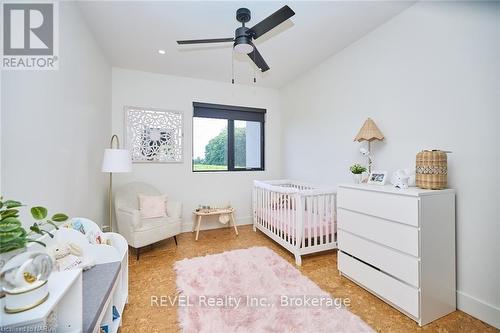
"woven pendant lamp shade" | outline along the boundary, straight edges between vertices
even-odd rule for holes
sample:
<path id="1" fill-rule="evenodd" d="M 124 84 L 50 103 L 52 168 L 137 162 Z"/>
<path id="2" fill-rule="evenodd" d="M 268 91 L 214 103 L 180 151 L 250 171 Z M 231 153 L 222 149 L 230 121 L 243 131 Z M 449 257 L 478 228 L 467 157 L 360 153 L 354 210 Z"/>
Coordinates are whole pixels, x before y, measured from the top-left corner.
<path id="1" fill-rule="evenodd" d="M 383 135 L 376 125 L 374 121 L 370 118 L 368 118 L 363 125 L 354 139 L 354 141 L 359 141 L 357 142 L 366 141 L 381 140 L 385 139 Z"/>

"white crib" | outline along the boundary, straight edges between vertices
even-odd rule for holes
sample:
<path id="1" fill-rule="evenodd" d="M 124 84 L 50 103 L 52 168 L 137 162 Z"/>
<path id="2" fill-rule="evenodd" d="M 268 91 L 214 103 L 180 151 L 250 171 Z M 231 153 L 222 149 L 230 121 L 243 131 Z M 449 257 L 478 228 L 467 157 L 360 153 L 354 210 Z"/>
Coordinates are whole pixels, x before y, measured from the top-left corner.
<path id="1" fill-rule="evenodd" d="M 255 232 L 257 228 L 295 255 L 296 265 L 301 265 L 301 255 L 313 253 L 337 248 L 336 235 L 336 193 L 334 188 L 323 188 L 291 180 L 275 180 L 271 181 L 254 181 L 252 197 L 253 205 L 253 227 Z"/>

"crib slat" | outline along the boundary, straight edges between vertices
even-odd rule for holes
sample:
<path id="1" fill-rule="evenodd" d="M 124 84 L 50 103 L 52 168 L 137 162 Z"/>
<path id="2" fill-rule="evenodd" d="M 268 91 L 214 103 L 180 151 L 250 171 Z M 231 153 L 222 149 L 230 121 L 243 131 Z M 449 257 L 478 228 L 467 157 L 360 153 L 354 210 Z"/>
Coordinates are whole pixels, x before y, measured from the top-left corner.
<path id="1" fill-rule="evenodd" d="M 305 238 L 304 225 L 305 221 L 304 220 L 303 210 L 305 206 L 304 201 L 303 203 L 304 198 L 301 196 L 297 196 L 296 201 L 300 200 L 301 202 L 300 207 L 298 207 L 299 206 L 298 202 L 297 203 L 297 207 L 296 207 L 294 211 L 294 213 L 296 221 L 294 225 L 295 227 L 296 232 L 300 229 L 300 234 L 297 236 L 301 238 L 295 241 L 302 241 L 302 245 L 304 245 L 304 236 Z M 300 213 L 300 218 L 302 222 L 300 226 L 298 221 L 299 219 L 299 215 Z"/>
<path id="2" fill-rule="evenodd" d="M 308 247 L 311 246 L 311 197 L 307 195 L 306 200 L 307 204 L 306 205 L 307 226 L 307 245 Z"/>
<path id="3" fill-rule="evenodd" d="M 296 231 L 297 226 L 296 211 L 296 204 L 297 206 L 295 195 L 292 200 L 292 205 L 291 218 L 290 223 L 291 221 L 290 227 L 291 225 L 291 239 L 294 246 L 296 245 Z"/>
<path id="4" fill-rule="evenodd" d="M 312 246 L 313 242 L 313 229 L 312 231 L 313 225 L 313 198 L 312 196 L 308 196 L 307 198 L 308 202 L 307 208 L 308 222 L 308 247 Z"/>
<path id="5" fill-rule="evenodd" d="M 273 219 L 272 210 L 272 196 L 273 192 L 269 192 L 268 197 L 268 204 L 267 202 L 268 210 L 268 214 L 269 228 L 272 232 Z"/>
<path id="6" fill-rule="evenodd" d="M 305 211 L 304 216 L 305 214 L 307 222 L 306 225 L 307 237 L 306 235 L 307 243 L 308 248 L 311 244 L 311 239 L 310 241 L 311 235 L 310 236 L 311 228 L 310 230 L 311 224 L 310 226 L 311 219 L 311 215 L 310 217 L 311 209 L 310 196 L 306 196 L 304 202 L 305 200 L 305 204 L 304 207 Z"/>
<path id="7" fill-rule="evenodd" d="M 280 210 L 281 202 L 281 193 L 276 193 L 276 218 L 277 216 L 276 224 L 276 228 L 275 232 L 280 238 L 281 224 L 281 208 Z"/>
<path id="8" fill-rule="evenodd" d="M 263 198 L 264 196 L 264 189 L 261 189 L 260 194 L 260 199 L 259 197 L 260 204 L 259 204 L 261 220 L 260 221 L 262 226 L 264 226 L 264 213 L 265 215 L 264 208 Z"/>
<path id="9" fill-rule="evenodd" d="M 289 225 L 290 227 L 290 220 L 289 222 L 290 217 L 290 213 L 291 207 L 290 208 L 291 203 L 290 201 L 291 199 L 289 195 L 286 204 L 286 211 L 285 216 L 286 214 L 285 221 L 285 234 L 286 240 L 289 244 L 290 242 L 290 230 Z"/>
<path id="10" fill-rule="evenodd" d="M 274 219 L 273 228 L 273 233 L 276 234 L 277 232 L 277 227 L 279 222 L 278 218 L 278 212 L 277 208 L 278 196 L 277 192 L 273 192 L 273 203 L 274 207 L 273 214 Z"/>
<path id="11" fill-rule="evenodd" d="M 267 191 L 263 189 L 262 194 L 262 203 L 263 221 L 263 225 L 266 229 L 267 227 L 267 204 L 266 199 Z"/>
<path id="12" fill-rule="evenodd" d="M 268 214 L 269 222 L 269 228 L 272 232 L 273 230 L 273 222 L 274 224 L 273 217 L 273 192 L 269 192 L 268 209 L 269 216 Z"/>
<path id="13" fill-rule="evenodd" d="M 268 198 L 267 202 L 268 212 L 268 219 L 267 217 L 268 223 L 268 227 L 271 232 L 272 230 L 273 219 L 272 210 L 272 205 L 273 203 L 272 198 L 273 192 L 271 191 L 269 192 L 268 193 Z"/>
<path id="14" fill-rule="evenodd" d="M 263 227 L 264 225 L 264 212 L 263 195 L 264 191 L 262 188 L 260 191 L 260 196 L 259 201 L 260 201 L 259 205 L 260 211 L 260 218 L 261 216 L 260 223 Z"/>
<path id="15" fill-rule="evenodd" d="M 272 216 L 271 219 L 272 223 L 271 230 L 273 233 L 276 233 L 277 213 L 276 215 L 276 192 L 272 191 L 274 192 L 271 192 L 271 212 Z"/>
<path id="16" fill-rule="evenodd" d="M 328 210 L 329 204 L 328 206 L 329 201 L 329 197 L 328 195 L 324 197 L 324 210 L 323 214 L 326 224 L 325 222 L 324 228 L 321 229 L 324 231 L 324 242 L 326 243 L 330 242 L 328 240 L 328 224 L 330 223 L 328 217 Z"/>
<path id="17" fill-rule="evenodd" d="M 264 225 L 264 210 L 263 197 L 264 191 L 262 188 L 260 191 L 259 205 L 260 211 L 260 223 L 263 227 Z"/>
<path id="18" fill-rule="evenodd" d="M 283 194 L 280 194 L 279 197 L 279 237 L 283 239 L 283 218 L 284 220 L 283 213 L 283 207 L 284 203 L 283 201 L 284 199 Z"/>
<path id="19" fill-rule="evenodd" d="M 259 220 L 259 224 L 262 225 L 263 219 L 263 210 L 262 199 L 262 195 L 263 189 L 260 188 L 259 191 L 259 216 L 260 216 Z"/>
<path id="20" fill-rule="evenodd" d="M 329 221 L 330 221 L 327 226 L 328 227 L 327 232 L 328 237 L 329 241 L 330 242 L 331 242 L 330 237 L 331 232 L 330 227 L 332 223 L 332 216 L 331 212 L 332 208 L 331 201 L 332 196 L 330 195 L 328 198 L 328 212 L 327 210 Z"/>
<path id="21" fill-rule="evenodd" d="M 325 228 L 325 236 L 326 242 L 330 243 L 329 238 L 329 226 L 331 222 L 330 215 L 330 195 L 328 195 L 325 199 L 325 203 L 326 207 L 325 210 L 325 218 L 327 219 L 328 223 L 326 223 Z"/>
<path id="22" fill-rule="evenodd" d="M 319 222 L 318 219 L 319 215 L 318 204 L 319 196 L 314 196 L 313 199 L 313 203 L 314 211 L 313 209 L 314 228 L 313 232 L 314 236 L 313 241 L 315 246 L 319 245 L 318 244 L 318 228 L 320 227 L 318 223 Z"/>
<path id="23" fill-rule="evenodd" d="M 293 198 L 291 195 L 289 198 L 289 202 L 288 206 L 289 208 L 287 221 L 288 225 L 288 241 L 291 245 L 292 243 L 292 231 L 291 227 L 292 225 L 292 221 L 293 207 L 292 209 Z"/>
<path id="24" fill-rule="evenodd" d="M 322 203 L 324 199 L 324 195 L 317 197 L 317 208 L 318 206 L 317 213 L 317 217 L 316 217 L 318 222 L 317 225 L 317 231 L 319 234 L 317 240 L 318 244 L 321 245 L 323 244 L 323 232 L 322 227 L 323 229 L 323 222 L 322 224 L 323 218 L 323 214 Z"/>
<path id="25" fill-rule="evenodd" d="M 336 196 L 332 195 L 330 197 L 330 221 L 331 221 L 329 225 L 330 237 L 330 242 L 333 242 L 335 238 L 335 197 Z"/>
<path id="26" fill-rule="evenodd" d="M 289 199 L 288 194 L 287 194 L 284 207 L 285 207 L 284 211 L 283 212 L 283 238 L 288 244 L 288 203 Z"/>
<path id="27" fill-rule="evenodd" d="M 264 191 L 264 203 L 263 201 L 264 207 L 264 220 L 265 228 L 268 229 L 269 218 L 268 213 L 268 202 L 267 198 L 269 194 L 269 192 L 268 191 Z"/>
<path id="28" fill-rule="evenodd" d="M 279 216 L 278 207 L 278 194 L 277 192 L 273 192 L 273 194 L 274 200 L 273 198 L 274 207 L 273 216 L 275 217 L 274 221 L 273 232 L 275 234 L 277 234 L 278 230 Z"/>
<path id="29" fill-rule="evenodd" d="M 296 246 L 297 244 L 297 231 L 298 227 L 297 208 L 297 199 L 295 195 L 292 204 L 292 221 L 291 219 L 292 225 L 292 237 L 293 245 Z"/>

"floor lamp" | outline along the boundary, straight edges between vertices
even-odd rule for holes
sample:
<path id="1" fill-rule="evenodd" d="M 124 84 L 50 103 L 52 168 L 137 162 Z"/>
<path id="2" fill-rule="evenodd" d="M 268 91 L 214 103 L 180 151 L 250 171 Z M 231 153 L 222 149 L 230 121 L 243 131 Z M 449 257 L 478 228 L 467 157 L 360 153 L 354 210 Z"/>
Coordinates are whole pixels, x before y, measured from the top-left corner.
<path id="1" fill-rule="evenodd" d="M 108 203 L 109 215 L 108 226 L 103 226 L 103 230 L 106 229 L 111 232 L 113 231 L 112 224 L 112 177 L 113 173 L 125 173 L 131 171 L 131 159 L 129 151 L 125 149 L 120 149 L 119 139 L 117 135 L 112 135 L 110 142 L 110 148 L 105 149 L 103 159 L 101 171 L 109 173 Z M 116 148 L 113 147 L 116 140 Z"/>

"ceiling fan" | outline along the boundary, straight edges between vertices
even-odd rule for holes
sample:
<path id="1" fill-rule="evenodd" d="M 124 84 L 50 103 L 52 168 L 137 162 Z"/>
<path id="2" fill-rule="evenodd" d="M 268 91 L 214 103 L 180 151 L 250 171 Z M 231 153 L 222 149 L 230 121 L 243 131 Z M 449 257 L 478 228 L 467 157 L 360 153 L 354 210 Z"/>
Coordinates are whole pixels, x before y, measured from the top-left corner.
<path id="1" fill-rule="evenodd" d="M 236 29 L 234 38 L 199 39 L 197 40 L 180 40 L 176 42 L 179 44 L 196 44 L 211 43 L 234 42 L 233 48 L 236 53 L 247 54 L 250 58 L 262 72 L 264 72 L 270 69 L 265 61 L 251 40 L 255 40 L 296 14 L 290 7 L 285 5 L 285 6 L 269 16 L 251 28 L 246 27 L 245 23 L 250 21 L 251 17 L 251 11 L 246 8 L 241 8 L 236 11 L 236 20 L 242 23 L 242 26 Z"/>

